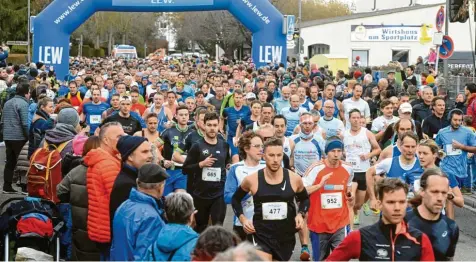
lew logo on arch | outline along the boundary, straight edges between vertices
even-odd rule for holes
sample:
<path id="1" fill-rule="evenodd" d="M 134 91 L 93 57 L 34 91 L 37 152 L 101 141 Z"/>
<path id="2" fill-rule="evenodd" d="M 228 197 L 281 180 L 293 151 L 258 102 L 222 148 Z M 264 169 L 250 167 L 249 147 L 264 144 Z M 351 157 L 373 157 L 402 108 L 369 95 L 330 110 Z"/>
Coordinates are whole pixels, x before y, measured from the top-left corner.
<path id="1" fill-rule="evenodd" d="M 286 36 L 282 31 L 284 19 L 282 14 L 267 0 L 55 0 L 42 11 L 33 21 L 35 30 L 33 35 L 34 61 L 40 61 L 48 65 L 54 66 L 59 80 L 68 74 L 69 66 L 69 45 L 70 35 L 91 16 L 96 12 L 101 11 L 136 12 L 174 12 L 197 11 L 227 10 L 252 32 L 252 58 L 257 67 L 272 63 L 286 62 Z"/>

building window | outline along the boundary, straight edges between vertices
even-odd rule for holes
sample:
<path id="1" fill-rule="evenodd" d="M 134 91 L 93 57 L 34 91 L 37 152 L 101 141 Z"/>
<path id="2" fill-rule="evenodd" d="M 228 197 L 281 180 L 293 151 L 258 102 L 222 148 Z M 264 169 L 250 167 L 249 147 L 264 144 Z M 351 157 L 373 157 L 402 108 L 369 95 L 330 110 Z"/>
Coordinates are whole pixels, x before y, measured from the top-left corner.
<path id="1" fill-rule="evenodd" d="M 317 44 L 307 47 L 309 48 L 308 53 L 309 53 L 309 57 L 313 57 L 314 55 L 325 54 L 329 54 L 330 52 L 330 46 L 325 44 Z"/>
<path id="2" fill-rule="evenodd" d="M 400 63 L 404 68 L 408 66 L 409 62 L 409 50 L 392 50 L 392 61 L 395 61 L 400 62 Z"/>
<path id="3" fill-rule="evenodd" d="M 358 58 L 359 56 L 360 66 L 365 67 L 367 67 L 369 63 L 369 59 L 368 61 L 369 55 L 369 51 L 367 50 L 352 50 L 352 65 L 355 65 L 357 60 L 357 56 Z"/>

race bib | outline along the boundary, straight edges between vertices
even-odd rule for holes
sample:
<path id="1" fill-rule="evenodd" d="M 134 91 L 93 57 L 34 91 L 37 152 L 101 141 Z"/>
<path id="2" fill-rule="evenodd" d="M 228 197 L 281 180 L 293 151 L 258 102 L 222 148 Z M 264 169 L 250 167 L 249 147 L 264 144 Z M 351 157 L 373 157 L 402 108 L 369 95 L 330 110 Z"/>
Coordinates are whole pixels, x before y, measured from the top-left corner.
<path id="1" fill-rule="evenodd" d="M 447 144 L 446 147 L 446 152 L 448 156 L 453 156 L 460 155 L 462 154 L 462 150 L 461 149 L 457 149 L 453 148 L 452 144 Z"/>
<path id="2" fill-rule="evenodd" d="M 100 116 L 102 115 L 91 115 L 90 118 L 90 124 L 101 124 L 102 117 Z"/>
<path id="3" fill-rule="evenodd" d="M 342 193 L 338 192 L 334 193 L 325 193 L 321 195 L 321 208 L 324 209 L 333 209 L 342 208 Z"/>
<path id="4" fill-rule="evenodd" d="M 359 169 L 360 165 L 360 161 L 361 161 L 359 156 L 347 156 L 346 161 L 352 165 L 353 169 Z"/>
<path id="5" fill-rule="evenodd" d="M 204 167 L 202 171 L 202 180 L 204 181 L 213 182 L 217 182 L 221 181 L 221 170 L 220 168 L 210 167 Z"/>
<path id="6" fill-rule="evenodd" d="M 272 202 L 268 203 L 262 203 L 263 220 L 282 220 L 287 219 L 287 207 L 288 207 L 286 202 Z"/>

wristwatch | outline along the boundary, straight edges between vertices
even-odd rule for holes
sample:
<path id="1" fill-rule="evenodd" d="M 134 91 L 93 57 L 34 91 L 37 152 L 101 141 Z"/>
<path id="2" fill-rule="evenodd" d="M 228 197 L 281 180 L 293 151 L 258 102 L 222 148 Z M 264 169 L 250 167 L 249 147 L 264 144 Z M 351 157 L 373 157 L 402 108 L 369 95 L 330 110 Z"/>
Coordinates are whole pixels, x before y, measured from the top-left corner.
<path id="1" fill-rule="evenodd" d="M 455 197 L 453 193 L 448 193 L 447 197 L 449 201 L 450 200 L 453 200 Z"/>
<path id="2" fill-rule="evenodd" d="M 159 165 L 163 167 L 164 167 L 164 159 L 160 160 L 159 161 Z"/>

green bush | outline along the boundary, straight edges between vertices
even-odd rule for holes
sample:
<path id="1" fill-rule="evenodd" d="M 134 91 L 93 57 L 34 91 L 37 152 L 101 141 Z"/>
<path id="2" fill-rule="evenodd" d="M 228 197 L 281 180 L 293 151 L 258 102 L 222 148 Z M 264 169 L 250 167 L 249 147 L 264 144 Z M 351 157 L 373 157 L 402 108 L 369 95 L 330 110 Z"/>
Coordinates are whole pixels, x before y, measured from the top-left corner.
<path id="1" fill-rule="evenodd" d="M 27 54 L 28 46 L 13 46 L 11 49 L 11 53 L 18 54 Z"/>
<path id="2" fill-rule="evenodd" d="M 92 57 L 93 55 L 93 53 L 94 49 L 89 46 L 85 45 L 84 44 L 82 51 L 82 55 L 85 57 Z"/>
<path id="3" fill-rule="evenodd" d="M 72 47 L 71 45 L 70 52 L 70 56 L 78 56 L 78 46 L 74 45 Z"/>
<path id="4" fill-rule="evenodd" d="M 100 49 L 94 49 L 94 55 L 92 56 L 97 57 L 105 57 L 105 50 L 102 48 L 98 48 Z"/>

